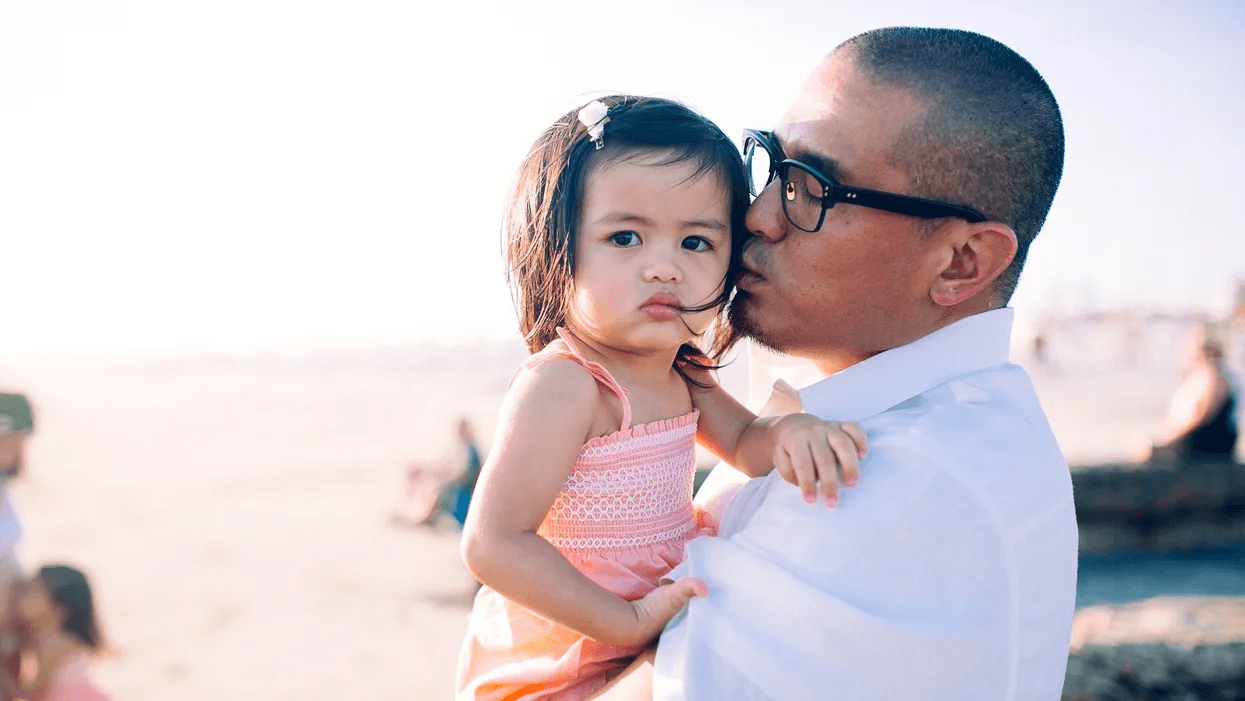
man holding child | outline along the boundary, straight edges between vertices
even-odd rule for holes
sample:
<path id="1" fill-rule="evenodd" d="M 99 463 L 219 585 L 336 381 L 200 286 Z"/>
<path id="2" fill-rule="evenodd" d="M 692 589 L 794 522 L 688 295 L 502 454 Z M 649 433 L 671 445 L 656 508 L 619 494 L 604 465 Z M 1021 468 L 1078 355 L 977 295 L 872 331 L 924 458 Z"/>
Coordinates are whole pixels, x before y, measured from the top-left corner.
<path id="1" fill-rule="evenodd" d="M 896 28 L 868 32 L 848 40 L 816 67 L 773 132 L 748 131 L 745 146 L 756 197 L 746 220 L 752 239 L 731 311 L 732 322 L 763 346 L 813 361 L 828 378 L 798 393 L 803 410 L 828 420 L 861 422 L 870 440 L 860 486 L 845 492 L 837 509 L 809 507 L 795 488 L 773 475 L 733 486 L 720 467 L 698 498 L 719 518 L 720 535 L 693 541 L 672 576 L 704 579 L 711 595 L 694 599 L 666 629 L 655 654 L 642 658 L 602 694 L 609 698 L 708 699 L 933 699 L 991 701 L 1059 698 L 1065 668 L 1075 599 L 1077 536 L 1070 477 L 1026 373 L 1007 361 L 1012 313 L 1007 307 L 1030 245 L 1046 218 L 1061 175 L 1064 143 L 1060 112 L 1050 89 L 1030 63 L 996 40 L 961 30 Z"/>

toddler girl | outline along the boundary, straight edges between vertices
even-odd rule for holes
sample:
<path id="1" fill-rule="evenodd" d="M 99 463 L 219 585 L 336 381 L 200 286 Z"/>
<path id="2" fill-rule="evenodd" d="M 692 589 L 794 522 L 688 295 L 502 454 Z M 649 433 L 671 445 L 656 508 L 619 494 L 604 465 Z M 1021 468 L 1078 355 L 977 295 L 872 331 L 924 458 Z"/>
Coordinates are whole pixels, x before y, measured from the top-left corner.
<path id="1" fill-rule="evenodd" d="M 758 419 L 716 385 L 708 357 L 693 343 L 718 322 L 711 354 L 718 359 L 735 337 L 721 313 L 739 266 L 749 196 L 742 161 L 733 143 L 714 124 L 679 104 L 663 99 L 613 96 L 566 115 L 542 134 L 521 167 L 505 223 L 507 258 L 523 332 L 533 355 L 517 373 L 503 403 L 496 442 L 482 472 L 464 529 L 463 555 L 468 568 L 484 584 L 476 598 L 457 673 L 459 699 L 584 698 L 600 688 L 652 639 L 691 596 L 707 594 L 703 583 L 689 578 L 659 586 L 659 581 L 683 558 L 684 543 L 713 529 L 691 505 L 695 440 L 752 477 L 776 468 L 815 502 L 818 486 L 828 505 L 836 502 L 839 469 L 847 486 L 854 484 L 865 438 L 857 425 L 826 423 L 804 414 Z"/>

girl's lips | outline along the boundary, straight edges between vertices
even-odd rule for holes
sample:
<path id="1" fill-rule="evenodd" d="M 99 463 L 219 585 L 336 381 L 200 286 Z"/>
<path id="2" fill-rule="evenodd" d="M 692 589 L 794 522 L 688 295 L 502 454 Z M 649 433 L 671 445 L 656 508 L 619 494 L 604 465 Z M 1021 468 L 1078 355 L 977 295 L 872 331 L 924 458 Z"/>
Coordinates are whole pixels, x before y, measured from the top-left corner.
<path id="1" fill-rule="evenodd" d="M 644 302 L 640 309 L 656 320 L 671 320 L 679 317 L 680 311 L 680 303 L 676 297 L 668 293 L 657 293 Z"/>
<path id="2" fill-rule="evenodd" d="M 641 310 L 648 314 L 652 319 L 664 321 L 676 319 L 679 315 L 679 310 L 670 306 L 655 304 L 651 304 L 643 306 Z"/>

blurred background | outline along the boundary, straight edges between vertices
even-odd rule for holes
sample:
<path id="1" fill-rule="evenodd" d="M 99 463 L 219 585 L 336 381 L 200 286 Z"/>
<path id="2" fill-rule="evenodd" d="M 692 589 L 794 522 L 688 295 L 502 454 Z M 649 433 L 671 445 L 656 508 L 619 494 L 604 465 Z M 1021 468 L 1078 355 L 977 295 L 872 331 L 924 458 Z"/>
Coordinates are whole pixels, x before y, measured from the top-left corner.
<path id="1" fill-rule="evenodd" d="M 1225 365 L 1240 369 L 1245 308 L 1245 243 L 1237 207 L 1244 200 L 1245 6 L 1238 2 L 786 2 L 470 3 L 97 0 L 0 0 L 0 392 L 25 392 L 36 409 L 24 474 L 10 489 L 24 532 L 17 552 L 26 568 L 63 560 L 87 571 L 116 654 L 98 664 L 94 676 L 117 699 L 447 698 L 473 585 L 458 561 L 453 523 L 409 528 L 411 466 L 452 471 L 462 460 L 456 422 L 472 420 L 486 452 L 501 394 L 524 353 L 503 279 L 498 230 L 507 185 L 534 137 L 560 114 L 604 92 L 675 96 L 732 133 L 774 125 L 807 72 L 839 42 L 865 29 L 899 24 L 961 27 L 998 38 L 1031 61 L 1048 80 L 1063 109 L 1068 142 L 1064 181 L 1017 291 L 1013 359 L 1029 368 L 1073 470 L 1140 460 L 1171 422 L 1172 403 L 1205 336 L 1222 343 Z M 1245 639 L 1245 553 L 1230 479 L 1219 524 L 1161 542 L 1118 525 L 1153 519 L 1149 497 L 1133 497 L 1084 550 L 1078 645 L 1228 643 Z M 803 370 L 743 353 L 726 372 L 728 386 L 749 397 L 748 377 Z M 1106 466 L 1103 494 L 1133 473 Z"/>

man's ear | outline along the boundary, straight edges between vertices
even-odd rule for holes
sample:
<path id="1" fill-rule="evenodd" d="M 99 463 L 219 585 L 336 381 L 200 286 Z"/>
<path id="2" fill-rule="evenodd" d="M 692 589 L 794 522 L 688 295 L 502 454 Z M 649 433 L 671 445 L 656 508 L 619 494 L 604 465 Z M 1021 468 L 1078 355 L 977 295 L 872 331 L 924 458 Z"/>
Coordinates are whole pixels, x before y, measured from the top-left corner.
<path id="1" fill-rule="evenodd" d="M 941 243 L 943 247 L 942 267 L 930 290 L 930 297 L 935 304 L 946 307 L 953 306 L 968 300 L 990 287 L 993 282 L 1012 262 L 1018 247 L 1017 237 L 1011 227 L 1001 222 L 988 221 L 974 224 L 966 223 L 948 232 Z"/>

